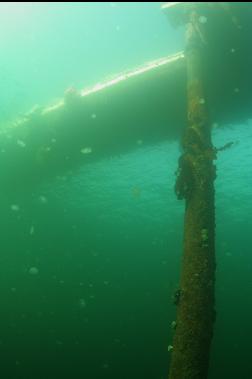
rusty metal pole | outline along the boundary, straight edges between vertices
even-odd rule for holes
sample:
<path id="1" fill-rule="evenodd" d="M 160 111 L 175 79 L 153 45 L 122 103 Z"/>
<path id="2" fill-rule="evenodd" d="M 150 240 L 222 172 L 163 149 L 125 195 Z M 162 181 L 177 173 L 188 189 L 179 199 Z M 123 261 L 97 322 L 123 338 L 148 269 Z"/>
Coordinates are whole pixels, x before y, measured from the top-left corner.
<path id="1" fill-rule="evenodd" d="M 187 83 L 188 104 L 187 109 L 187 125 L 182 143 L 183 152 L 180 158 L 175 189 L 178 199 L 185 199 L 184 233 L 183 256 L 177 313 L 176 328 L 174 336 L 169 374 L 169 379 L 206 379 L 208 375 L 209 356 L 215 317 L 215 298 L 214 294 L 215 274 L 215 215 L 214 192 L 215 166 L 213 162 L 215 158 L 215 150 L 212 145 L 210 124 L 207 109 L 207 100 L 204 93 L 204 80 L 202 62 L 202 58 L 204 51 L 204 33 L 203 26 L 204 22 L 200 23 L 200 16 L 197 12 L 197 4 L 195 7 L 191 6 L 187 14 L 182 13 L 187 22 L 186 39 Z M 206 21 L 202 17 L 201 21 Z"/>

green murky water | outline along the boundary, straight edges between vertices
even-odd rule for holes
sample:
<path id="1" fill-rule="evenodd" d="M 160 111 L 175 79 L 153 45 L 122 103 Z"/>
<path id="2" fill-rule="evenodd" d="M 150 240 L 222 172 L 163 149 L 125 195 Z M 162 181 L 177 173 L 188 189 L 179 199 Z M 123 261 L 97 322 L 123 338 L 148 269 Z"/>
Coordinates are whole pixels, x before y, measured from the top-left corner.
<path id="1" fill-rule="evenodd" d="M 170 355 L 167 348 L 172 338 L 171 323 L 174 319 L 176 310 L 172 302 L 172 296 L 178 285 L 182 244 L 184 204 L 176 199 L 174 192 L 175 172 L 180 151 L 178 141 L 165 141 L 149 145 L 141 141 L 135 150 L 73 168 L 34 186 L 26 185 L 1 192 L 1 218 L 0 295 L 1 303 L 0 326 L 0 371 L 5 379 L 53 379 L 57 378 L 90 379 L 167 379 Z M 61 96 L 65 89 L 73 86 L 79 88 L 92 84 L 111 74 L 178 51 L 183 47 L 183 31 L 171 29 L 160 10 L 160 3 L 96 3 L 4 4 L 0 5 L 0 41 L 1 45 L 0 74 L 0 120 L 3 127 L 7 120 L 21 115 L 36 103 L 45 104 Z M 236 378 L 249 379 L 251 375 L 250 342 L 252 309 L 251 302 L 252 279 L 251 238 L 252 190 L 251 161 L 252 120 L 246 124 L 213 130 L 214 144 L 221 146 L 230 141 L 238 141 L 232 148 L 220 154 L 217 163 L 216 198 L 217 268 L 216 299 L 217 318 L 213 343 L 209 379 Z"/>

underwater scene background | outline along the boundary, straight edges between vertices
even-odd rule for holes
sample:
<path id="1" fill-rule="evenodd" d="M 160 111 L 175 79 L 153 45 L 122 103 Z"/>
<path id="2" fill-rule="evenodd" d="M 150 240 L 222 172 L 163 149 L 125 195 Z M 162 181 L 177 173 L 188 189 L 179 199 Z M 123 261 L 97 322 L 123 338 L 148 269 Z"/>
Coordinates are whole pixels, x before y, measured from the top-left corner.
<path id="1" fill-rule="evenodd" d="M 163 379 L 168 377 L 170 354 L 167 346 L 171 344 L 173 332 L 171 326 L 176 314 L 172 296 L 178 287 L 182 248 L 184 203 L 177 200 L 174 193 L 175 173 L 180 152 L 179 142 L 173 140 L 150 144 L 143 141 L 132 151 L 111 156 L 73 169 L 32 187 L 28 184 L 1 195 L 1 234 L 0 297 L 2 301 L 0 320 L 0 371 L 5 379 L 83 378 L 88 379 Z M 37 103 L 43 104 L 60 97 L 68 87 L 82 88 L 108 76 L 148 61 L 180 51 L 184 45 L 183 29 L 173 30 L 160 10 L 161 3 L 7 3 L 0 4 L 0 42 L 1 46 L 0 75 L 0 128 L 7 120 L 22 114 Z M 216 189 L 216 246 L 217 256 L 216 309 L 217 315 L 211 357 L 209 379 L 234 378 L 250 379 L 252 370 L 250 338 L 252 311 L 251 299 L 252 281 L 251 237 L 252 189 L 251 162 L 252 120 L 244 124 L 218 127 L 213 130 L 214 146 L 222 146 L 231 141 L 235 142 L 231 148 L 218 154 Z"/>

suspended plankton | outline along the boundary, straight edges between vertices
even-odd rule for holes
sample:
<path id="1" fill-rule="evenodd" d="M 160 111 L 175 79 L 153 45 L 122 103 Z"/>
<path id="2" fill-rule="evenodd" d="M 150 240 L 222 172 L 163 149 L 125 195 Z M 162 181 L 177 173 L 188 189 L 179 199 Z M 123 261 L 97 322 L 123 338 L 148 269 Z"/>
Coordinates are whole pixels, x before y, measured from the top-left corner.
<path id="1" fill-rule="evenodd" d="M 177 322 L 176 321 L 172 321 L 171 326 L 172 329 L 175 330 L 177 326 Z"/>
<path id="2" fill-rule="evenodd" d="M 25 142 L 21 140 L 17 140 L 18 147 L 19 146 L 23 148 L 27 146 L 26 145 Z"/>
<path id="3" fill-rule="evenodd" d="M 199 17 L 199 21 L 201 24 L 205 24 L 207 21 L 207 17 L 202 15 L 202 16 Z"/>
<path id="4" fill-rule="evenodd" d="M 212 128 L 218 128 L 218 126 L 219 126 L 217 122 L 215 122 L 212 124 Z"/>
<path id="5" fill-rule="evenodd" d="M 17 212 L 21 209 L 20 208 L 17 204 L 12 204 L 11 206 L 11 210 Z"/>
<path id="6" fill-rule="evenodd" d="M 42 195 L 39 197 L 39 200 L 41 203 L 46 204 L 48 201 L 46 197 Z"/>
<path id="7" fill-rule="evenodd" d="M 33 235 L 34 233 L 34 229 L 35 231 L 33 224 L 30 228 L 30 235 Z"/>
<path id="8" fill-rule="evenodd" d="M 224 254 L 228 257 L 231 257 L 232 255 L 232 253 L 228 252 L 227 252 Z"/>
<path id="9" fill-rule="evenodd" d="M 37 275 L 38 275 L 39 271 L 37 267 L 31 267 L 29 270 L 29 274 L 34 276 Z"/>
<path id="10" fill-rule="evenodd" d="M 85 308 L 86 307 L 86 303 L 85 299 L 81 298 L 79 301 L 79 304 L 80 308 Z"/>
<path id="11" fill-rule="evenodd" d="M 84 147 L 86 148 L 82 148 L 81 151 L 82 154 L 88 154 L 92 153 L 92 148 L 90 147 Z"/>

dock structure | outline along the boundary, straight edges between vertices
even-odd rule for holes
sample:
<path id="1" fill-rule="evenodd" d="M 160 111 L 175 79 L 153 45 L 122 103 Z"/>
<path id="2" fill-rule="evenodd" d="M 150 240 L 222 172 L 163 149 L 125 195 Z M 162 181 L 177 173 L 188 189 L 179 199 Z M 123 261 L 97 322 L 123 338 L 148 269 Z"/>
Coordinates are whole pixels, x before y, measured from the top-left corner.
<path id="1" fill-rule="evenodd" d="M 213 126 L 221 127 L 242 122 L 252 117 L 252 81 L 251 70 L 252 64 L 251 27 L 252 8 L 251 3 L 165 3 L 163 9 L 174 26 L 186 25 L 186 44 L 185 51 L 147 63 L 135 69 L 116 75 L 89 88 L 78 91 L 73 88 L 68 89 L 61 100 L 46 107 L 37 106 L 24 115 L 1 126 L 0 133 L 0 169 L 1 191 L 18 191 L 78 166 L 138 147 L 140 142 L 151 144 L 164 140 L 179 139 L 183 150 L 179 159 L 175 189 L 177 197 L 185 200 L 184 246 L 180 285 L 177 295 L 177 318 L 170 367 L 169 379 L 206 379 L 208 374 L 209 355 L 215 319 L 214 289 L 215 277 L 215 221 L 214 182 L 216 175 L 214 162 L 219 152 L 211 142 L 211 131 Z"/>

